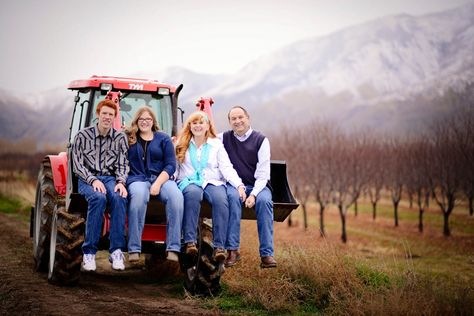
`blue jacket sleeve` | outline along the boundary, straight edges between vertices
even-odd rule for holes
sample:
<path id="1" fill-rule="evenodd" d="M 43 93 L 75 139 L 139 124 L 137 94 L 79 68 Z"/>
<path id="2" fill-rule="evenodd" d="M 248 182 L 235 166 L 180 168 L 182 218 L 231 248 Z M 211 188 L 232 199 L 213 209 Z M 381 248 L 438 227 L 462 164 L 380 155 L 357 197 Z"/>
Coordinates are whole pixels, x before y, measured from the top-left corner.
<path id="1" fill-rule="evenodd" d="M 168 136 L 163 140 L 164 160 L 164 164 L 163 171 L 166 171 L 170 177 L 175 173 L 176 167 L 176 162 L 175 149 L 170 137 Z"/>

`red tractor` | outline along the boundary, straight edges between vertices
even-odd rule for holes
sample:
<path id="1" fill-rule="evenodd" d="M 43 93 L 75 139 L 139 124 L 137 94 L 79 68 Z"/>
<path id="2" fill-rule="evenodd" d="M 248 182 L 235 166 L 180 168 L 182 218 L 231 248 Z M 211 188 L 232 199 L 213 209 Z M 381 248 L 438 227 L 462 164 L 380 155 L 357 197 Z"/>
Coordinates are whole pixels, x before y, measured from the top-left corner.
<path id="1" fill-rule="evenodd" d="M 95 110 L 98 103 L 106 97 L 111 98 L 119 104 L 119 112 L 113 126 L 119 131 L 123 125 L 129 125 L 136 111 L 142 106 L 146 104 L 152 107 L 162 130 L 172 136 L 176 136 L 178 129 L 178 112 L 183 113 L 178 106 L 178 97 L 183 85 L 176 87 L 153 80 L 113 77 L 93 76 L 89 79 L 72 81 L 68 88 L 76 93 L 68 141 L 67 151 L 44 157 L 38 176 L 35 205 L 32 209 L 31 224 L 31 236 L 33 240 L 33 253 L 36 271 L 48 272 L 49 283 L 64 285 L 74 285 L 80 280 L 82 253 L 81 247 L 84 240 L 85 224 L 87 213 L 87 202 L 78 192 L 78 178 L 72 173 L 71 145 L 78 130 L 96 123 L 97 119 Z M 207 203 L 203 202 L 199 227 L 198 255 L 194 260 L 180 255 L 180 266 L 184 276 L 186 289 L 193 294 L 205 294 L 217 292 L 220 288 L 220 278 L 224 270 L 223 266 L 212 260 L 212 224 L 206 219 L 211 218 L 211 208 Z M 150 199 L 147 210 L 146 221 L 142 238 L 142 252 L 146 254 L 147 266 L 158 264 L 165 256 L 166 228 L 166 215 L 164 206 L 157 199 Z M 271 181 L 274 203 L 274 221 L 282 221 L 298 206 L 289 188 L 286 173 L 286 164 L 282 161 L 271 161 Z M 98 245 L 102 251 L 108 249 L 109 216 L 105 213 L 101 241 Z M 196 105 L 200 110 L 211 111 L 212 99 L 201 99 Z M 242 219 L 256 219 L 254 210 L 243 208 Z"/>

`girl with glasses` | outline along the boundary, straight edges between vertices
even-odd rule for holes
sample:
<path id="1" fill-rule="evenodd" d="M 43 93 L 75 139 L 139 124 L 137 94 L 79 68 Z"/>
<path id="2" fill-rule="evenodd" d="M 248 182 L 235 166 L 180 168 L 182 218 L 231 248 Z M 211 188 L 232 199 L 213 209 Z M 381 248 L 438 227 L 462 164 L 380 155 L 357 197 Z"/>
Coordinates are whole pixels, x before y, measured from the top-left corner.
<path id="1" fill-rule="evenodd" d="M 183 196 L 176 184 L 171 178 L 175 172 L 176 166 L 176 159 L 174 147 L 170 136 L 160 130 L 155 115 L 149 107 L 142 107 L 137 112 L 128 131 L 129 148 L 128 155 L 130 170 L 127 181 L 129 195 L 128 218 L 128 244 L 129 262 L 138 262 L 141 251 L 141 241 L 145 220 L 147 206 L 150 196 L 159 200 L 165 204 L 167 221 L 166 242 L 167 260 L 177 261 L 181 246 L 181 227 L 183 215 Z"/>

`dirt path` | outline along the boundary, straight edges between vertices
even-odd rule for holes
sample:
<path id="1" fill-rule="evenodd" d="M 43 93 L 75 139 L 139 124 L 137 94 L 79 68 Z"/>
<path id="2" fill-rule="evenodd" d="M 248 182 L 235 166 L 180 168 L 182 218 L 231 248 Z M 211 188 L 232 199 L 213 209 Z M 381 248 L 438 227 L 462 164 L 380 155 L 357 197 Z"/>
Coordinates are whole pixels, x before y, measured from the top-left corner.
<path id="1" fill-rule="evenodd" d="M 132 268 L 128 267 L 125 272 L 116 272 L 111 270 L 104 253 L 98 255 L 98 268 L 95 274 L 84 274 L 79 285 L 75 287 L 59 287 L 48 284 L 46 274 L 33 272 L 32 247 L 32 242 L 29 236 L 29 224 L 1 213 L 0 214 L 0 315 L 97 315 L 147 315 L 151 314 L 180 315 L 215 315 L 221 313 L 198 307 L 196 300 L 185 298 L 179 277 L 166 281 L 151 278 L 141 265 Z"/>

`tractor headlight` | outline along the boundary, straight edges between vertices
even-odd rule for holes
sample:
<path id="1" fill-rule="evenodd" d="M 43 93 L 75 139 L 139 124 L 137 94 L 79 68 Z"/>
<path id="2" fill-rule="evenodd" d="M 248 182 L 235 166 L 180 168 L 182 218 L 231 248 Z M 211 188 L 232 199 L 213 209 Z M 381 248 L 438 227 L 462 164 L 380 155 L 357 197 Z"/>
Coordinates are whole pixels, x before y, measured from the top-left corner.
<path id="1" fill-rule="evenodd" d="M 112 85 L 111 83 L 103 83 L 100 85 L 100 89 L 104 91 L 111 91 L 113 86 Z"/>
<path id="2" fill-rule="evenodd" d="M 169 95 L 170 91 L 169 88 L 158 88 L 158 94 L 161 95 Z"/>

